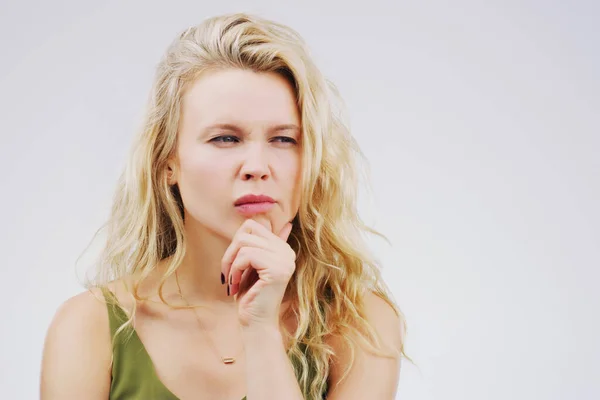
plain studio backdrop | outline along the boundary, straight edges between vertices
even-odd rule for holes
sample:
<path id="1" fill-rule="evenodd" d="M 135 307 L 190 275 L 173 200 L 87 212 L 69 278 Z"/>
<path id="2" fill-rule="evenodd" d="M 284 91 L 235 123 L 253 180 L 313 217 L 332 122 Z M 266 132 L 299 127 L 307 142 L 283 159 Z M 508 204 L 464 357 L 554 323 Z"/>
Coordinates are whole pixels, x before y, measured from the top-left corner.
<path id="1" fill-rule="evenodd" d="M 2 166 L 1 286 L 0 395 L 3 399 L 37 399 L 41 353 L 46 330 L 59 304 L 82 290 L 77 273 L 88 264 L 75 262 L 108 215 L 113 191 L 147 98 L 155 65 L 171 40 L 186 27 L 223 12 L 249 11 L 290 25 L 305 37 L 319 66 L 338 86 L 348 105 L 353 132 L 370 162 L 372 194 L 361 191 L 361 211 L 366 221 L 390 238 L 392 246 L 377 238 L 368 239 L 384 268 L 384 274 L 408 320 L 407 352 L 417 364 L 403 363 L 398 400 L 600 399 L 600 324 L 599 319 L 600 205 L 600 47 L 599 34 L 600 6 L 594 1 L 394 1 L 243 2 L 175 1 L 34 1 L 3 1 L 0 10 L 0 106 Z"/>

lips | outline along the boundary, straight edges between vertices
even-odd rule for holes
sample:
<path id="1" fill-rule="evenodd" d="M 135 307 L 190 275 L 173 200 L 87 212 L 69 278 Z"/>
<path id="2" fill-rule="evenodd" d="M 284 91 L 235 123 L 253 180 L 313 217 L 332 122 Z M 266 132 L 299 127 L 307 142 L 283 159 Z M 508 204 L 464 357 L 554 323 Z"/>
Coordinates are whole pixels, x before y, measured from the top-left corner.
<path id="1" fill-rule="evenodd" d="M 243 204 L 264 203 L 275 203 L 275 200 L 268 196 L 264 195 L 258 195 L 251 194 L 240 197 L 236 200 L 234 204 L 236 206 L 245 205 Z"/>
<path id="2" fill-rule="evenodd" d="M 249 217 L 256 214 L 265 213 L 269 211 L 276 204 L 275 200 L 268 196 L 264 195 L 257 195 L 251 194 L 240 197 L 236 200 L 234 204 L 237 211 L 244 216 Z"/>

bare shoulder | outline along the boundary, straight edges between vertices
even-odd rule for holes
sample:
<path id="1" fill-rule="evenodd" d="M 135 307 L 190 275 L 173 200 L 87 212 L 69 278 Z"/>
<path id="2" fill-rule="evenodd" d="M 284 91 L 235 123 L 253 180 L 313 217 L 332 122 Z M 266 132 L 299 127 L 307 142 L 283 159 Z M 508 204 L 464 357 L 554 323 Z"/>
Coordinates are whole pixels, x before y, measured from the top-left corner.
<path id="1" fill-rule="evenodd" d="M 365 297 L 365 309 L 366 317 L 380 337 L 383 346 L 387 348 L 386 350 L 392 351 L 400 351 L 404 340 L 404 322 L 393 307 L 385 300 L 373 292 L 369 292 Z"/>
<path id="2" fill-rule="evenodd" d="M 67 338 L 75 340 L 89 341 L 105 337 L 104 332 L 109 338 L 108 325 L 108 315 L 103 296 L 100 290 L 96 289 L 87 290 L 70 298 L 60 305 L 57 310 L 49 327 L 46 341 L 51 343 L 58 342 L 62 342 Z"/>
<path id="3" fill-rule="evenodd" d="M 399 352 L 402 348 L 404 341 L 404 321 L 392 306 L 384 299 L 375 293 L 370 291 L 364 295 L 364 311 L 366 320 L 374 330 L 378 337 L 383 351 L 392 353 Z M 345 353 L 345 339 L 333 336 L 327 342 L 336 350 L 340 350 L 336 354 Z"/>
<path id="4" fill-rule="evenodd" d="M 327 342 L 332 346 L 335 355 L 330 370 L 329 382 L 331 389 L 329 400 L 344 399 L 348 400 L 369 398 L 386 399 L 394 399 L 399 380 L 401 353 L 404 340 L 404 320 L 388 302 L 373 292 L 366 292 L 364 299 L 364 307 L 365 317 L 379 339 L 380 345 L 379 351 L 386 354 L 385 356 L 375 353 L 356 338 L 352 338 L 354 353 L 354 358 L 347 342 L 340 337 L 333 337 Z"/>
<path id="5" fill-rule="evenodd" d="M 42 400 L 81 398 L 96 399 L 107 399 L 110 380 L 111 348 L 111 341 L 107 310 L 101 290 L 93 289 L 79 294 L 72 297 L 59 306 L 48 329 L 44 345 L 40 387 Z"/>

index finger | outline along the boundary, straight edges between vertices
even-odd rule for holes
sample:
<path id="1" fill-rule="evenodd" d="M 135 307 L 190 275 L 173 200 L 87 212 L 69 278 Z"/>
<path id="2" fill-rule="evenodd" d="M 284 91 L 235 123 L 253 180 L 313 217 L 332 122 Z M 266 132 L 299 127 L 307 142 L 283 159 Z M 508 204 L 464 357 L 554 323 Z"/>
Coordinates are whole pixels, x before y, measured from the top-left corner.
<path id="1" fill-rule="evenodd" d="M 250 219 L 258 223 L 263 226 L 270 232 L 272 232 L 272 225 L 270 220 L 267 216 L 259 214 L 254 216 Z"/>

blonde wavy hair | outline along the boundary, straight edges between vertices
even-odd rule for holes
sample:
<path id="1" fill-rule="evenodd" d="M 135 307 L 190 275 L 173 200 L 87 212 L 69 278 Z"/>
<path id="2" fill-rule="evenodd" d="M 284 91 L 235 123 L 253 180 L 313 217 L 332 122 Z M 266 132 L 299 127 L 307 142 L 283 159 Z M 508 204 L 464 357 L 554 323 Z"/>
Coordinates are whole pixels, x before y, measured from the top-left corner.
<path id="1" fill-rule="evenodd" d="M 158 66 L 145 117 L 132 148 L 125 170 L 119 180 L 110 216 L 103 228 L 107 229 L 107 241 L 98 261 L 96 275 L 88 287 L 106 287 L 110 281 L 136 276 L 127 293 L 137 301 L 147 300 L 139 295 L 139 287 L 162 260 L 169 259 L 168 267 L 161 281 L 158 295 L 164 303 L 162 289 L 165 282 L 177 269 L 185 255 L 184 210 L 178 188 L 167 184 L 167 162 L 176 151 L 177 135 L 184 91 L 204 72 L 210 69 L 238 68 L 261 72 L 275 72 L 287 78 L 295 89 L 303 130 L 303 166 L 301 204 L 289 242 L 297 255 L 297 268 L 288 286 L 286 297 L 293 300 L 286 316 L 294 316 L 299 324 L 289 338 L 288 356 L 295 361 L 297 378 L 306 399 L 318 399 L 326 389 L 333 349 L 325 341 L 331 335 L 339 335 L 351 349 L 351 359 L 355 360 L 353 336 L 377 354 L 395 357 L 400 355 L 383 352 L 379 338 L 366 319 L 364 299 L 369 290 L 387 302 L 397 313 L 405 333 L 406 321 L 383 280 L 375 259 L 369 252 L 362 237 L 367 232 L 388 239 L 362 222 L 357 210 L 358 171 L 355 156 L 363 156 L 348 128 L 341 99 L 334 85 L 324 78 L 311 60 L 307 46 L 298 33 L 286 26 L 252 15 L 236 13 L 211 18 L 182 32 L 170 45 Z M 135 306 L 128 312 L 130 324 L 135 316 Z M 400 353 L 408 360 L 403 344 Z"/>

